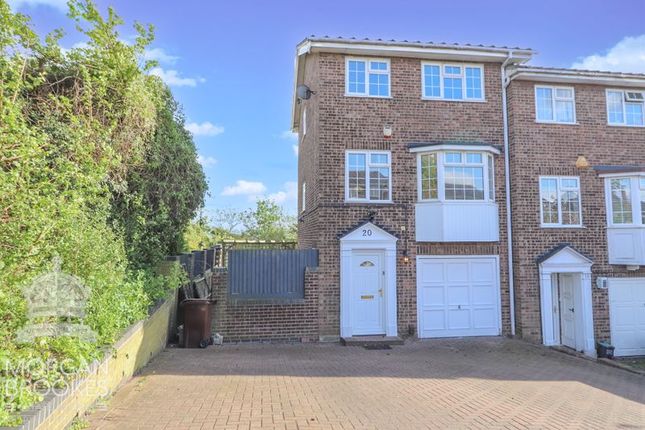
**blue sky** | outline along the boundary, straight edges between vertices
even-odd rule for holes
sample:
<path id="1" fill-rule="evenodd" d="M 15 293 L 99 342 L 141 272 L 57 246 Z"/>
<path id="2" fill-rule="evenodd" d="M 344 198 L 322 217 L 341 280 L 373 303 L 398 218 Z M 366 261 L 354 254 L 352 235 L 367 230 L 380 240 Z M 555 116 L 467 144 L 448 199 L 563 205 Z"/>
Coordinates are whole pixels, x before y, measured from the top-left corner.
<path id="1" fill-rule="evenodd" d="M 208 178 L 210 193 L 206 203 L 206 216 L 218 208 L 247 208 L 260 196 L 272 198 L 290 212 L 295 214 L 297 172 L 296 141 L 289 131 L 295 45 L 308 35 L 320 35 L 503 45 L 533 48 L 539 52 L 531 64 L 560 67 L 575 66 L 594 69 L 645 72 L 645 26 L 640 18 L 645 17 L 645 0 L 608 0 L 470 1 L 451 2 L 430 0 L 368 1 L 247 1 L 96 0 L 101 11 L 112 5 L 128 24 L 121 30 L 124 38 L 132 35 L 131 24 L 135 20 L 156 25 L 156 39 L 148 55 L 160 61 L 160 68 L 154 71 L 168 82 L 184 109 Z M 42 34 L 59 27 L 69 28 L 70 23 L 65 17 L 65 0 L 8 0 L 13 8 L 31 16 L 36 30 Z M 63 42 L 67 47 L 82 41 L 71 30 Z"/>

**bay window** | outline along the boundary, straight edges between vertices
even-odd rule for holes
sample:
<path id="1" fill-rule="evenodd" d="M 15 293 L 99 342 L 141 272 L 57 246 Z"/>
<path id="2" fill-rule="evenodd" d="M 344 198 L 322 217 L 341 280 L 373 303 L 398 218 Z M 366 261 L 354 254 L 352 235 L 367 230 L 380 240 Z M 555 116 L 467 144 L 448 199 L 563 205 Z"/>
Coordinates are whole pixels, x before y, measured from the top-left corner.
<path id="1" fill-rule="evenodd" d="M 645 176 L 640 176 L 622 177 L 612 177 L 606 178 L 607 205 L 608 215 L 608 225 L 613 226 L 624 227 L 645 226 Z"/>
<path id="2" fill-rule="evenodd" d="M 418 155 L 419 185 L 419 201 L 494 201 L 494 184 L 493 159 L 492 155 L 484 152 L 447 151 L 445 152 L 436 152 L 422 153 Z"/>
<path id="3" fill-rule="evenodd" d="M 382 202 L 391 202 L 391 176 L 390 172 L 391 160 L 391 155 L 389 151 L 347 151 L 346 156 L 346 187 L 345 197 L 347 201 Z"/>
<path id="4" fill-rule="evenodd" d="M 581 226 L 581 214 L 580 187 L 579 178 L 575 177 L 541 177 L 539 180 L 541 224 L 544 227 L 570 227 Z"/>

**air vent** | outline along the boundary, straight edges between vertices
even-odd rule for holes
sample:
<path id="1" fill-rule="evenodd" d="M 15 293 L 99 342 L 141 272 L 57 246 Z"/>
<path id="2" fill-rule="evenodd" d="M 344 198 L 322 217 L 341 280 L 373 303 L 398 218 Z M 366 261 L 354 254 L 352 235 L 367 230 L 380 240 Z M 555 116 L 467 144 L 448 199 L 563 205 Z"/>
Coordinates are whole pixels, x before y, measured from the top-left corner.
<path id="1" fill-rule="evenodd" d="M 628 102 L 641 102 L 645 101 L 645 96 L 643 92 L 634 92 L 626 91 L 625 94 L 625 100 Z"/>

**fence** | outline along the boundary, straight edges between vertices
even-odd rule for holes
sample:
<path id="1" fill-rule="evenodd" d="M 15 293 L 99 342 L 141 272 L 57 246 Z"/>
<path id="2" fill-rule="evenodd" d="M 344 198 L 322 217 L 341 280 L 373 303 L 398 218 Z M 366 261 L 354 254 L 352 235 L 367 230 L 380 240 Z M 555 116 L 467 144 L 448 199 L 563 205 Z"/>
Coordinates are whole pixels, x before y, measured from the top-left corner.
<path id="1" fill-rule="evenodd" d="M 304 299 L 304 288 L 305 268 L 318 266 L 318 251 L 314 249 L 299 250 L 287 249 L 236 249 L 228 251 L 228 264 L 228 288 L 230 297 L 236 299 Z"/>
<path id="2" fill-rule="evenodd" d="M 222 242 L 219 264 L 220 267 L 226 267 L 228 264 L 228 252 L 232 250 L 240 250 L 247 249 L 252 250 L 269 249 L 273 250 L 280 249 L 285 250 L 297 248 L 297 242 L 291 241 L 243 240 L 225 240 Z"/>

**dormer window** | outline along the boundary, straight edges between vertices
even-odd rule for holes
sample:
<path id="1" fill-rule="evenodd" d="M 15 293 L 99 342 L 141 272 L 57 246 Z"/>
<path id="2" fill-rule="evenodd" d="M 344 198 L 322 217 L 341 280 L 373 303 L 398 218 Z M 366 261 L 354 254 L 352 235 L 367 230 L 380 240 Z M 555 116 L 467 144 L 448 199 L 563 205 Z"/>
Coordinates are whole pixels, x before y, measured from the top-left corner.
<path id="1" fill-rule="evenodd" d="M 483 71 L 483 66 L 479 65 L 449 64 L 422 62 L 422 98 L 427 99 L 438 99 L 464 101 L 484 101 Z"/>
<path id="2" fill-rule="evenodd" d="M 390 63 L 389 59 L 374 59 L 346 58 L 346 96 L 384 97 L 385 98 L 390 97 Z"/>
<path id="3" fill-rule="evenodd" d="M 644 92 L 634 91 L 612 90 L 607 90 L 606 94 L 607 104 L 608 125 L 638 126 L 645 126 L 645 97 Z"/>

